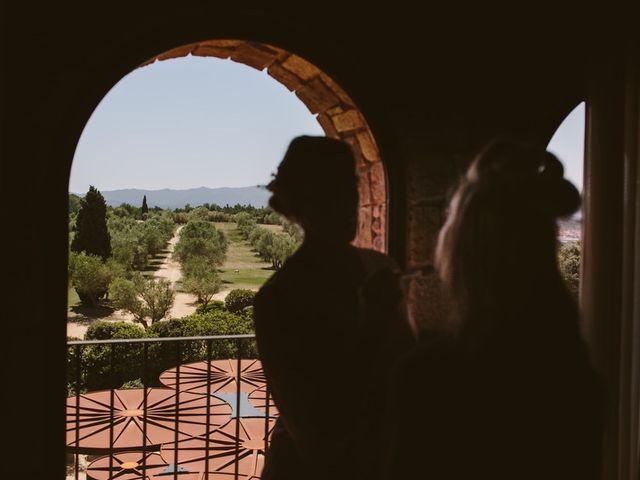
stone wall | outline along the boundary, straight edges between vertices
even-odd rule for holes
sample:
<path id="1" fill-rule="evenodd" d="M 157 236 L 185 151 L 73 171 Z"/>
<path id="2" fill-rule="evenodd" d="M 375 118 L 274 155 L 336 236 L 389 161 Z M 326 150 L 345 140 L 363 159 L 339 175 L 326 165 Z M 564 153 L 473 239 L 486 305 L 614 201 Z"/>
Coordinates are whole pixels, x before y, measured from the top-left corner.
<path id="1" fill-rule="evenodd" d="M 407 231 L 406 254 L 407 274 L 405 278 L 405 288 L 409 312 L 414 322 L 422 328 L 442 328 L 447 321 L 448 309 L 434 265 L 434 257 L 438 234 L 445 219 L 449 189 L 455 184 L 460 173 L 456 162 L 451 153 L 425 151 L 423 156 L 408 158 L 406 169 L 407 203 Z"/>

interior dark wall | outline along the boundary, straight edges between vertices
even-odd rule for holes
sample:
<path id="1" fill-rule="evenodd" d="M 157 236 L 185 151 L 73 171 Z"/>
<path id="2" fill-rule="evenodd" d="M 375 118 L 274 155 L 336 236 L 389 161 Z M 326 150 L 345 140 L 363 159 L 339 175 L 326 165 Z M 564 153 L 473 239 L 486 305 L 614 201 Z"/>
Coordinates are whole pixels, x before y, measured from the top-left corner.
<path id="1" fill-rule="evenodd" d="M 249 39 L 281 46 L 312 61 L 340 83 L 362 109 L 378 141 L 388 172 L 390 197 L 389 250 L 402 263 L 420 270 L 413 281 L 411 301 L 418 306 L 417 313 L 426 323 L 438 317 L 440 301 L 430 270 L 432 242 L 440 222 L 443 194 L 476 149 L 496 134 L 515 134 L 546 143 L 567 113 L 583 98 L 586 66 L 595 50 L 616 47 L 617 37 L 596 41 L 587 35 L 590 23 L 578 18 L 552 18 L 541 6 L 530 12 L 502 12 L 508 19 L 487 10 L 462 14 L 457 6 L 448 11 L 418 11 L 401 4 L 374 6 L 331 2 L 293 9 L 274 4 L 252 8 L 224 7 L 207 2 L 175 2 L 169 7 L 153 2 L 131 2 L 126 6 L 111 2 L 64 5 L 56 4 L 3 6 L 2 19 L 2 209 L 4 285 L 3 290 L 3 426 L 10 443 L 1 467 L 16 478 L 63 478 L 66 305 L 67 191 L 71 162 L 81 131 L 98 102 L 121 77 L 155 54 L 186 43 L 215 38 Z"/>

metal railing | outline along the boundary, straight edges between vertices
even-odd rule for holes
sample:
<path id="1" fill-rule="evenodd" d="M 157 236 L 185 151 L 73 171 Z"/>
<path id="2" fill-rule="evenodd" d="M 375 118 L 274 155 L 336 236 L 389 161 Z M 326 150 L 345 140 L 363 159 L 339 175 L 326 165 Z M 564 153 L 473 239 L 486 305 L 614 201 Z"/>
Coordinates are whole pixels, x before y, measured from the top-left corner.
<path id="1" fill-rule="evenodd" d="M 175 337 L 73 341 L 67 342 L 67 448 L 74 458 L 73 472 L 68 476 L 80 480 L 80 455 L 101 455 L 87 467 L 86 476 L 98 480 L 117 478 L 145 478 L 155 475 L 177 479 L 192 473 L 194 478 L 208 479 L 215 471 L 233 479 L 260 473 L 243 470 L 261 468 L 268 447 L 270 431 L 277 416 L 256 352 L 254 334 L 194 337 Z"/>

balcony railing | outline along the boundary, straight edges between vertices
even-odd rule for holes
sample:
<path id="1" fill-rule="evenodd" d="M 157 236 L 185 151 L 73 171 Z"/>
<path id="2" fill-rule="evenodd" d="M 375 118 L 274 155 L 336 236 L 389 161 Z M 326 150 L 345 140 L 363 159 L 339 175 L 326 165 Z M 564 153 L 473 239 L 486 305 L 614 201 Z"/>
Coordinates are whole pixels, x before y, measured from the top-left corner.
<path id="1" fill-rule="evenodd" d="M 229 335 L 225 336 L 96 340 L 68 342 L 66 433 L 67 450 L 74 461 L 67 478 L 100 480 L 115 479 L 124 480 L 162 478 L 210 480 L 259 478 L 277 413 L 272 401 L 256 352 L 254 335 Z M 86 455 L 89 462 L 84 473 L 80 467 L 81 455 Z"/>

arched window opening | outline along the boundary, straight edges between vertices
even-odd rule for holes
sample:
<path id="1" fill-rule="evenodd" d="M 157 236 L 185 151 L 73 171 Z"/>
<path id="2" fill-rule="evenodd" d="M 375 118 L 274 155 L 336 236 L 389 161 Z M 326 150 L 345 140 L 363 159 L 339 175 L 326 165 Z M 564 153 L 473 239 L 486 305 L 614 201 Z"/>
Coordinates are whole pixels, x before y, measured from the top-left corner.
<path id="1" fill-rule="evenodd" d="M 355 245 L 386 251 L 387 198 L 386 181 L 379 150 L 364 117 L 344 90 L 326 74 L 303 58 L 275 47 L 251 42 L 231 40 L 215 40 L 180 47 L 150 59 L 117 84 L 99 105 L 86 126 L 77 148 L 70 182 L 72 221 L 71 242 L 74 238 L 79 199 L 92 184 L 107 185 L 108 195 L 107 202 L 110 206 L 146 204 L 142 207 L 182 208 L 217 203 L 203 192 L 177 204 L 178 200 L 158 199 L 156 193 L 124 190 L 164 188 L 190 189 L 210 185 L 212 177 L 216 187 L 254 186 L 253 191 L 232 203 L 245 203 L 247 196 L 260 197 L 257 202 L 265 206 L 269 195 L 265 190 L 260 191 L 255 185 L 267 183 L 289 140 L 298 134 L 323 134 L 349 142 L 356 156 L 360 196 L 359 224 Z M 270 151 L 258 154 L 244 147 L 265 140 L 243 136 L 243 125 L 233 122 L 234 110 L 243 111 L 265 102 L 258 92 L 236 93 L 236 85 L 219 85 L 214 77 L 226 69 L 235 69 L 243 72 L 256 71 L 252 79 L 278 90 L 278 96 L 298 109 L 289 135 L 273 130 L 274 122 L 267 111 L 282 109 L 272 102 L 251 120 L 253 131 L 260 130 L 259 136 L 284 136 L 278 141 L 271 142 Z M 228 90 L 226 105 L 218 112 L 219 107 L 196 97 L 208 78 L 211 82 L 209 90 Z M 205 145 L 213 131 L 226 131 L 234 146 Z M 237 181 L 237 168 L 255 170 L 256 174 L 242 184 Z M 81 300 L 75 288 L 69 288 L 69 304 L 76 304 Z M 146 143 L 136 140 L 152 130 L 157 136 Z M 256 156 L 270 157 L 260 165 L 244 159 Z M 201 177 L 189 183 L 189 170 L 201 171 Z M 80 338 L 86 329 L 84 325 L 77 331 L 69 331 L 71 336 Z M 311 114 L 306 118 L 298 106 L 305 106 Z M 144 175 L 133 167 L 141 163 L 145 166 Z M 223 150 L 229 158 L 222 160 L 216 150 Z M 190 308 L 173 313 L 190 313 Z M 211 64 L 217 65 L 218 70 L 210 71 Z M 175 89 L 180 81 L 182 86 L 182 92 Z M 165 78 L 164 83 L 156 81 L 161 75 Z M 188 163 L 184 158 L 199 157 Z M 187 67 L 173 68 L 183 62 Z M 182 93 L 196 89 L 192 95 Z M 196 80 L 184 81 L 185 76 Z M 84 320 L 84 311 L 78 316 Z"/>
<path id="2" fill-rule="evenodd" d="M 583 190 L 584 150 L 585 104 L 583 101 L 573 109 L 562 122 L 554 134 L 547 147 L 550 152 L 556 155 L 563 164 L 565 171 L 565 177 L 572 182 L 582 194 Z M 580 266 L 582 245 L 582 208 L 576 214 L 558 221 L 558 239 L 560 243 L 559 252 L 559 266 L 562 274 L 571 292 L 578 298 L 581 280 L 581 270 Z"/>
<path id="3" fill-rule="evenodd" d="M 305 59 L 279 48 L 249 41 L 217 40 L 186 45 L 154 57 L 127 76 L 105 97 L 86 126 L 76 151 L 70 182 L 70 230 L 67 395 L 67 445 L 70 478 L 127 475 L 147 470 L 160 474 L 201 472 L 203 459 L 190 454 L 200 450 L 212 471 L 228 474 L 229 465 L 242 475 L 259 475 L 260 462 L 239 462 L 235 448 L 211 456 L 211 444 L 193 446 L 215 427 L 221 436 L 240 438 L 244 454 L 260 459 L 264 455 L 277 413 L 267 389 L 254 342 L 250 336 L 253 328 L 251 306 L 254 293 L 293 250 L 281 256 L 275 245 L 290 247 L 300 240 L 294 228 L 265 208 L 269 193 L 255 184 L 267 184 L 290 140 L 300 134 L 325 135 L 348 142 L 356 155 L 359 184 L 359 219 L 355 245 L 386 252 L 387 194 L 385 171 L 371 129 L 351 98 L 333 79 Z M 210 74 L 203 66 L 212 64 L 243 70 L 276 87 L 300 108 L 288 120 L 297 125 L 275 143 L 256 151 L 256 145 L 275 135 L 278 115 L 268 115 L 268 109 L 285 109 L 265 101 L 257 90 L 239 93 L 238 85 L 227 85 L 226 97 L 213 106 L 196 94 Z M 251 134 L 232 117 L 249 107 L 264 103 L 269 108 L 253 118 Z M 171 81 L 179 82 L 179 66 L 190 66 L 192 83 L 182 83 L 180 95 L 165 88 Z M 164 86 L 136 81 L 160 69 L 166 77 Z M 212 131 L 223 132 L 226 141 L 211 145 Z M 225 334 L 234 338 L 202 340 L 207 336 Z M 107 125 L 108 134 L 95 136 L 92 132 Z M 149 142 L 146 129 L 161 133 Z M 108 106 L 120 94 L 119 109 Z M 214 81 L 204 88 L 221 89 Z M 212 434 L 210 444 L 223 441 Z M 186 423 L 180 423 L 182 414 L 190 417 Z M 268 161 L 254 161 L 258 155 Z"/>

